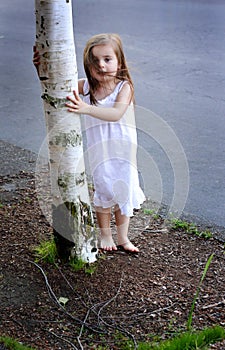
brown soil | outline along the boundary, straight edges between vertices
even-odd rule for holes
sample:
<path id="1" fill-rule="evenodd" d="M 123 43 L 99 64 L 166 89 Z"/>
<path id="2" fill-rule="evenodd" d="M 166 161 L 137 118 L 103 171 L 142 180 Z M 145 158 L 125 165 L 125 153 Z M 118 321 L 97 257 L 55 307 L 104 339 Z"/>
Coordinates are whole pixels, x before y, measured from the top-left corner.
<path id="1" fill-rule="evenodd" d="M 52 237 L 52 229 L 40 210 L 35 192 L 33 174 L 20 173 L 19 175 L 0 178 L 1 249 L 0 260 L 0 294 L 1 306 L 0 335 L 8 335 L 17 339 L 21 342 L 41 350 L 94 349 L 101 345 L 109 349 L 120 349 L 119 343 L 126 339 L 136 341 L 170 337 L 175 332 L 185 330 L 190 308 L 200 279 L 209 256 L 214 253 L 213 259 L 203 283 L 193 316 L 193 328 L 198 329 L 217 324 L 225 326 L 224 302 L 225 294 L 225 265 L 224 244 L 215 239 L 208 240 L 182 232 L 175 231 L 166 226 L 162 218 L 154 219 L 140 210 L 131 220 L 131 239 L 140 249 L 140 255 L 134 256 L 121 252 L 102 254 L 95 266 L 95 271 L 83 270 L 75 273 L 69 265 L 60 263 L 56 266 L 40 262 L 36 265 L 33 247 L 42 241 Z M 225 342 L 210 346 L 210 349 L 225 350 Z M 64 308 L 60 307 L 58 301 L 61 296 L 69 299 Z"/>

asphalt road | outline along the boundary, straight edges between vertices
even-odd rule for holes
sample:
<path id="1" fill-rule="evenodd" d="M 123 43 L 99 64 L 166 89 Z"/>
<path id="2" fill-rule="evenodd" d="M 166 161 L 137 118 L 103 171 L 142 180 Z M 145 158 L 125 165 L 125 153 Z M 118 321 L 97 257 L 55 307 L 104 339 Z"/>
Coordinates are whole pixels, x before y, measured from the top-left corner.
<path id="1" fill-rule="evenodd" d="M 86 40 L 94 34 L 102 32 L 118 32 L 122 37 L 127 58 L 135 84 L 138 115 L 137 122 L 140 146 L 140 164 L 142 180 L 148 193 L 160 193 L 160 200 L 169 204 L 177 197 L 184 211 L 219 226 L 225 227 L 225 101 L 224 93 L 225 89 L 224 64 L 225 60 L 225 0 L 138 0 L 116 0 L 109 2 L 105 0 L 76 0 L 73 7 L 76 49 L 79 73 L 83 77 L 82 53 Z M 32 64 L 32 47 L 35 36 L 34 0 L 18 0 L 0 1 L 0 79 L 0 139 L 9 143 L 37 153 L 45 136 L 45 126 L 40 95 L 40 86 Z"/>

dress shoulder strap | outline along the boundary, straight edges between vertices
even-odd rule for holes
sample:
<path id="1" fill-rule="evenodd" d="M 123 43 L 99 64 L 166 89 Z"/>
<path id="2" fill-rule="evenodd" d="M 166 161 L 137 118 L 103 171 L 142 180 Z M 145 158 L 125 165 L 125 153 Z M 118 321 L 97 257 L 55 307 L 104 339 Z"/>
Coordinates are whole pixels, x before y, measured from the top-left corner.
<path id="1" fill-rule="evenodd" d="M 125 84 L 128 84 L 128 81 L 126 80 L 122 80 L 124 81 L 120 81 L 117 86 L 117 91 L 120 92 L 120 91 Z"/>
<path id="2" fill-rule="evenodd" d="M 85 79 L 83 87 L 83 91 L 84 95 L 88 94 L 89 92 L 89 84 L 87 79 Z"/>

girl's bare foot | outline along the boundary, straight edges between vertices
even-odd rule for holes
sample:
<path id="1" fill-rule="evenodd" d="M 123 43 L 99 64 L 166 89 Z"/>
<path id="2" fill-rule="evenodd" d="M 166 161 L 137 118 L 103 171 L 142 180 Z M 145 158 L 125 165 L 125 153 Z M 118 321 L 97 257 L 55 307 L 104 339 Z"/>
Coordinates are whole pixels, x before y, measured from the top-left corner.
<path id="1" fill-rule="evenodd" d="M 120 244 L 117 246 L 118 250 L 121 250 L 128 253 L 134 253 L 134 254 L 139 252 L 139 250 L 135 245 L 134 247 L 133 243 L 128 240 L 127 241 L 121 244 Z"/>
<path id="2" fill-rule="evenodd" d="M 113 251 L 117 250 L 117 248 L 111 236 L 103 236 L 101 233 L 100 238 L 100 248 L 106 251 Z"/>

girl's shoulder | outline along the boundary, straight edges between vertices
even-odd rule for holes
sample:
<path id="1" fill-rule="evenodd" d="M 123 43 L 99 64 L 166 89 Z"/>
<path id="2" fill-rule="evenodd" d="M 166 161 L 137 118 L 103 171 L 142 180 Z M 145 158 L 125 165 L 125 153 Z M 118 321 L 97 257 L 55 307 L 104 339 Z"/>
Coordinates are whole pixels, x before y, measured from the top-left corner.
<path id="1" fill-rule="evenodd" d="M 113 91 L 112 90 L 112 95 L 116 95 L 116 96 L 125 90 L 130 90 L 130 85 L 128 81 L 126 80 L 122 80 L 118 82 L 117 83 Z"/>
<path id="2" fill-rule="evenodd" d="M 117 102 L 131 103 L 133 100 L 133 90 L 131 85 L 129 81 L 125 80 L 122 80 L 117 86 Z"/>
<path id="3" fill-rule="evenodd" d="M 125 89 L 130 89 L 130 85 L 129 81 L 125 80 L 121 80 L 117 85 L 117 88 L 119 92 L 125 87 Z"/>

